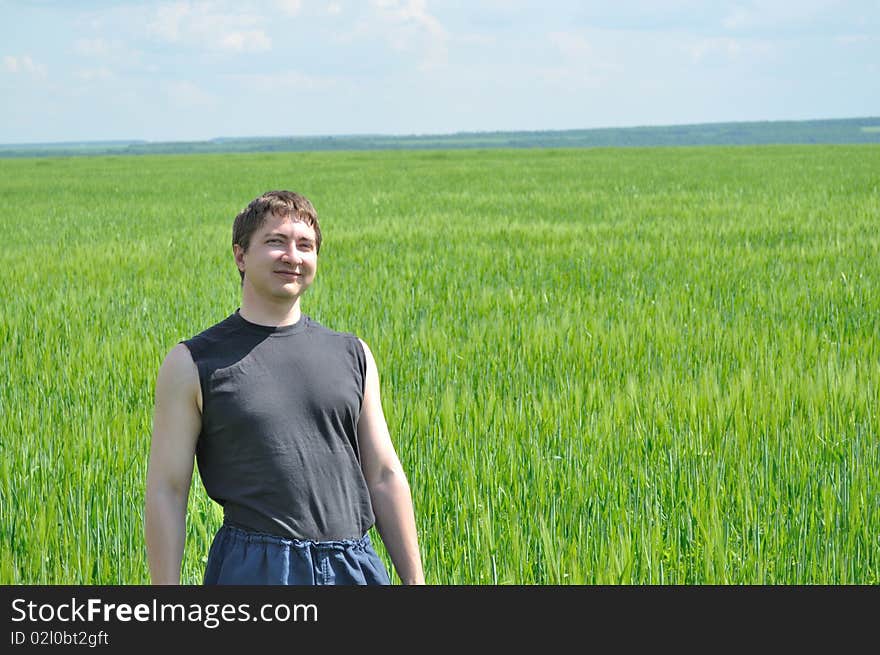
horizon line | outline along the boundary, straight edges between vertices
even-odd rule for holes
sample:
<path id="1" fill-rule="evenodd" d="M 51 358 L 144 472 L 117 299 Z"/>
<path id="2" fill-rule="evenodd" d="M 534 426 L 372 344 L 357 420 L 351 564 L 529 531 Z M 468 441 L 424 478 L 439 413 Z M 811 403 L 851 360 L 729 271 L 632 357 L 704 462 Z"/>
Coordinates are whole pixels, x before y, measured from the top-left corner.
<path id="1" fill-rule="evenodd" d="M 155 140 L 132 138 L 56 141 L 34 142 L 8 142 L 0 143 L 0 148 L 9 148 L 87 145 L 154 145 L 212 143 L 222 141 L 270 139 L 336 139 L 359 138 L 439 138 L 461 136 L 511 134 L 560 133 L 671 128 L 727 125 L 768 124 L 873 120 L 880 120 L 880 116 L 854 116 L 848 117 L 796 119 L 778 119 L 731 121 L 716 121 L 656 124 L 646 124 L 584 128 L 523 129 L 491 130 L 463 130 L 452 132 L 396 133 L 368 132 L 363 133 L 254 135 L 246 136 L 216 136 L 205 139 L 181 139 Z"/>

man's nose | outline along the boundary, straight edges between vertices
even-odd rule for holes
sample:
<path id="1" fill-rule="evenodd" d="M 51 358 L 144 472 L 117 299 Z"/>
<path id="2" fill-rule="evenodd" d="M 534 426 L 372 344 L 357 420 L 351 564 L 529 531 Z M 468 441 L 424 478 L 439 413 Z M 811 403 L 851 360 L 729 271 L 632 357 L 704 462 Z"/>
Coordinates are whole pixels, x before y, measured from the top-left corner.
<path id="1" fill-rule="evenodd" d="M 286 248 L 282 258 L 285 261 L 290 261 L 296 263 L 300 263 L 302 260 L 302 253 L 300 252 L 295 244 L 290 244 L 288 248 Z"/>

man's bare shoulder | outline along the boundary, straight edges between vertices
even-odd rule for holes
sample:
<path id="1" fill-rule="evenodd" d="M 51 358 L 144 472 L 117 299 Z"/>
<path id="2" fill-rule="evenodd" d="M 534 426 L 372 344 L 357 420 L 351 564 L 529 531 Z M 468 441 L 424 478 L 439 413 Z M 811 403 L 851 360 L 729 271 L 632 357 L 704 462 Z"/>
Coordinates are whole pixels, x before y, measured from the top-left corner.
<path id="1" fill-rule="evenodd" d="M 183 372 L 196 372 L 196 366 L 189 348 L 182 341 L 169 350 L 162 364 L 162 368 L 167 368 L 173 371 L 179 370 Z"/>
<path id="2" fill-rule="evenodd" d="M 197 368 L 189 348 L 183 343 L 178 343 L 167 354 L 160 367 L 157 380 L 157 386 L 164 386 L 179 390 L 186 390 L 195 391 L 199 385 L 199 376 Z"/>

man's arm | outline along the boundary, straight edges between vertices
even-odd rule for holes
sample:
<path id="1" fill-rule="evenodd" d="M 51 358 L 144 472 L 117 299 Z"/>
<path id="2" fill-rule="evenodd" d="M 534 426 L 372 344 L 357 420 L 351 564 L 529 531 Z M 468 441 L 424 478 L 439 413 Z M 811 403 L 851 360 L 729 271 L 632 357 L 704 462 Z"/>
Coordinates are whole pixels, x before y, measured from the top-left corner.
<path id="1" fill-rule="evenodd" d="M 201 396 L 198 372 L 187 347 L 179 343 L 168 354 L 159 370 L 156 383 L 152 438 L 147 477 L 145 499 L 145 540 L 152 584 L 179 584 L 184 547 L 186 512 L 194 465 L 194 453 L 201 426 Z"/>
<path id="2" fill-rule="evenodd" d="M 370 493 L 378 531 L 403 584 L 425 584 L 418 542 L 411 493 L 407 479 L 393 445 L 381 405 L 378 369 L 372 354 L 365 342 L 361 341 L 366 355 L 367 367 L 364 395 L 361 413 L 358 423 L 358 436 L 362 467 Z"/>

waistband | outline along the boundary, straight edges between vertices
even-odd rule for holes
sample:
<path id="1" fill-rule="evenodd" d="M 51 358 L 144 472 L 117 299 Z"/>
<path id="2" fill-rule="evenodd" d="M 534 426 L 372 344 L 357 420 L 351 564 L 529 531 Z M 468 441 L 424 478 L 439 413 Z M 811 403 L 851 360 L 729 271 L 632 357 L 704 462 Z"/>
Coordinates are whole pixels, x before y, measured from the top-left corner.
<path id="1" fill-rule="evenodd" d="M 347 550 L 353 548 L 364 549 L 371 546 L 370 534 L 365 534 L 361 537 L 356 539 L 322 540 L 304 540 L 289 538 L 251 530 L 225 520 L 218 532 L 224 532 L 236 539 L 244 540 L 249 543 L 258 543 L 273 544 L 288 547 L 305 547 L 332 550 Z"/>

